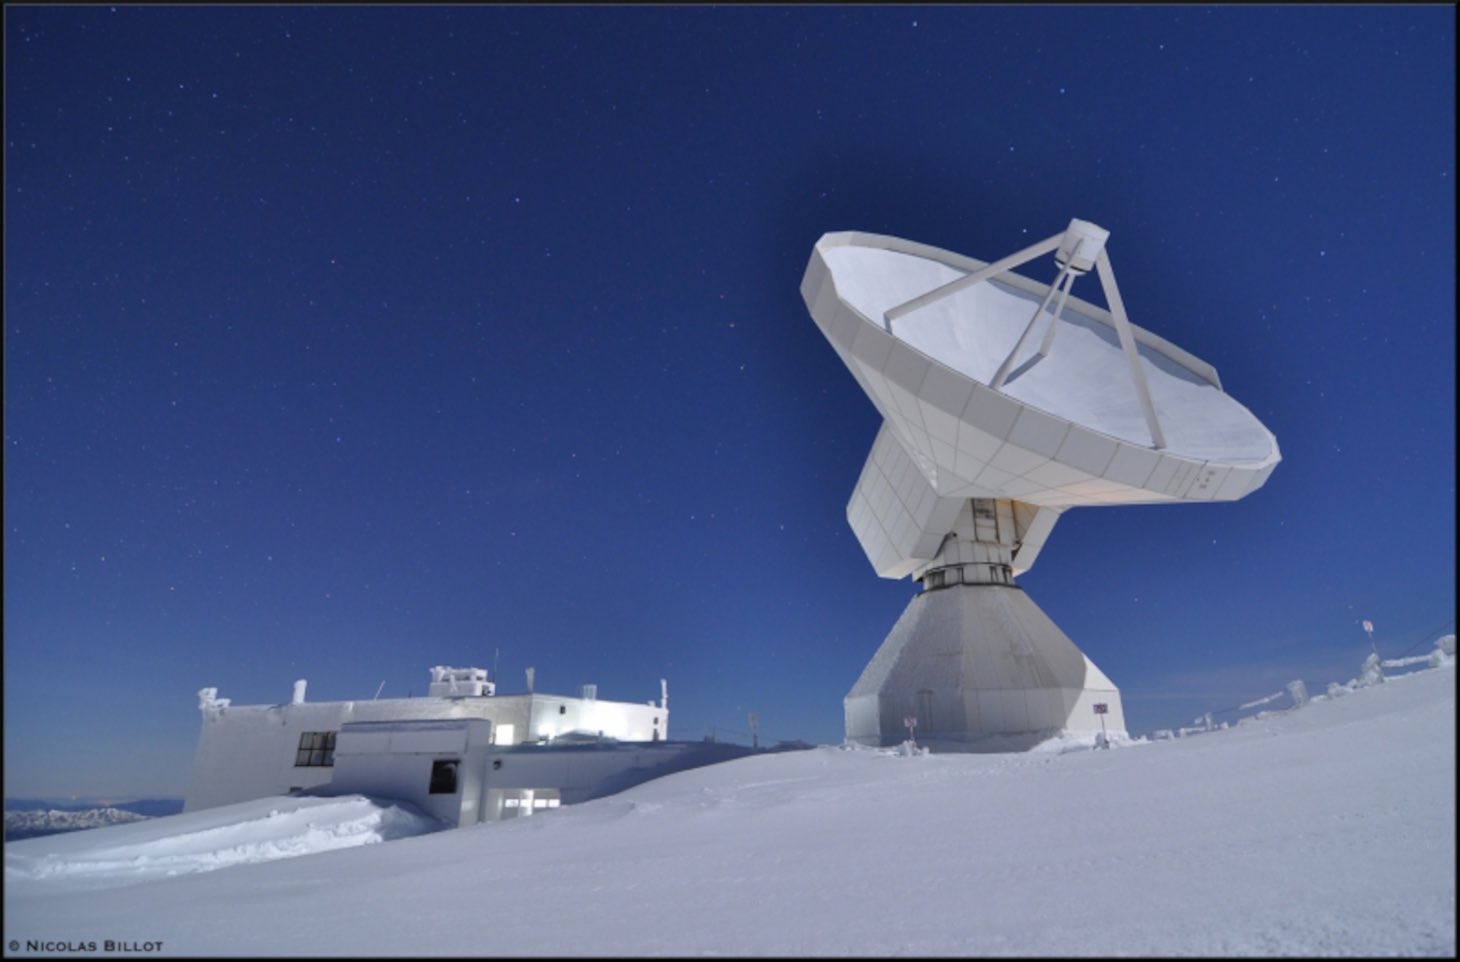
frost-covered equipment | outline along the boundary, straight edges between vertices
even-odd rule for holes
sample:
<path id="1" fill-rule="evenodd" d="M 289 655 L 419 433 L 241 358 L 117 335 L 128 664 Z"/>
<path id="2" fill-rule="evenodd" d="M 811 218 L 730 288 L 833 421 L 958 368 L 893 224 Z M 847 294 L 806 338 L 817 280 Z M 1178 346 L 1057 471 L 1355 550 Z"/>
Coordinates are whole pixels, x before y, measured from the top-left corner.
<path id="1" fill-rule="evenodd" d="M 1309 702 L 1310 698 L 1305 682 L 1301 679 L 1296 679 L 1287 684 L 1286 689 L 1291 696 L 1293 701 L 1293 708 L 1301 708 Z"/>
<path id="2" fill-rule="evenodd" d="M 847 508 L 848 521 L 878 575 L 888 578 L 912 577 L 922 585 L 845 700 L 847 738 L 879 746 L 900 742 L 903 716 L 918 713 L 925 743 L 946 749 L 1005 748 L 1055 730 L 1095 731 L 1094 702 L 1107 703 L 1111 734 L 1126 729 L 1118 690 L 1013 581 L 1032 566 L 1061 512 L 1075 506 L 1236 500 L 1262 485 L 1281 458 L 1275 438 L 1253 414 L 1225 393 L 1212 366 L 1129 322 L 1107 251 L 1108 230 L 1077 218 L 1066 230 L 991 264 L 895 237 L 852 232 L 826 234 L 816 243 L 800 289 L 812 317 L 884 419 Z M 1108 311 L 1069 295 L 1075 279 L 1094 269 L 1110 306 Z M 1050 285 L 1028 280 L 1011 269 L 1053 252 L 1058 270 Z"/>
<path id="3" fill-rule="evenodd" d="M 427 696 L 449 698 L 491 696 L 495 694 L 495 684 L 488 680 L 487 673 L 484 669 L 474 667 L 462 668 L 436 666 L 431 668 L 431 681 Z"/>
<path id="4" fill-rule="evenodd" d="M 1108 713 L 1109 708 L 1108 703 L 1103 702 L 1099 702 L 1092 705 L 1094 714 L 1099 717 L 1101 725 L 1101 729 L 1098 743 L 1101 748 L 1108 749 L 1110 746 L 1109 737 L 1105 725 L 1105 717 Z"/>
<path id="5" fill-rule="evenodd" d="M 1374 628 L 1372 621 L 1364 619 L 1361 623 L 1366 633 L 1371 644 L 1371 650 L 1377 660 L 1378 657 L 1377 648 L 1375 643 L 1373 634 Z"/>

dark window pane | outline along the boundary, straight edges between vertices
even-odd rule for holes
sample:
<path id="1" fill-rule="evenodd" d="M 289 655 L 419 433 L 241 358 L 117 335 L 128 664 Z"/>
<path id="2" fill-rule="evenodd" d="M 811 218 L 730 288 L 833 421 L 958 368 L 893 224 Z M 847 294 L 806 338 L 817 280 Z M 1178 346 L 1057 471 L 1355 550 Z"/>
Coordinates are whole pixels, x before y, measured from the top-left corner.
<path id="1" fill-rule="evenodd" d="M 436 760 L 432 765 L 429 794 L 454 794 L 457 789 L 457 760 Z"/>

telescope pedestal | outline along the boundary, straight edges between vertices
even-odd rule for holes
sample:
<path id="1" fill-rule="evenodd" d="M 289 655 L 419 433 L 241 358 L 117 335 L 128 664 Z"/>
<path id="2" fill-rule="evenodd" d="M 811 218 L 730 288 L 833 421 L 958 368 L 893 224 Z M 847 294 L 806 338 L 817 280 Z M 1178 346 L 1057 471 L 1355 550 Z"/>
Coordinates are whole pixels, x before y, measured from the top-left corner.
<path id="1" fill-rule="evenodd" d="M 1102 729 L 1094 704 L 1107 703 L 1106 726 L 1112 732 L 1126 731 L 1119 690 L 1018 586 L 960 584 L 923 591 L 912 599 L 844 701 L 847 740 L 880 748 L 906 741 L 905 716 L 915 715 L 917 743 L 943 751 L 1020 751 L 1063 730 L 1094 733 Z"/>
<path id="2" fill-rule="evenodd" d="M 1014 582 L 1009 561 L 1014 549 L 1013 503 L 1005 499 L 970 499 L 962 506 L 955 526 L 934 558 L 916 573 L 925 590 L 913 598 L 844 701 L 847 739 L 880 748 L 907 740 L 906 717 L 916 717 L 916 741 L 942 751 L 1019 751 L 1062 731 L 1101 732 L 1101 717 L 1094 712 L 1096 703 L 1106 704 L 1105 727 L 1112 732 L 1126 731 L 1119 690 Z"/>

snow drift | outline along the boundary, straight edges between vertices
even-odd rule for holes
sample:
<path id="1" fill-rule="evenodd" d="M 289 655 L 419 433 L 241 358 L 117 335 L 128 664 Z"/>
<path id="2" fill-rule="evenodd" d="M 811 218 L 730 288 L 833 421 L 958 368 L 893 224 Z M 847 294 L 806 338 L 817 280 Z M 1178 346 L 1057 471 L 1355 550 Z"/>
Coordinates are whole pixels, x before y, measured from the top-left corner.
<path id="1" fill-rule="evenodd" d="M 445 825 L 402 803 L 376 801 L 357 794 L 332 798 L 266 798 L 192 813 L 148 820 L 86 832 L 7 843 L 5 865 L 6 892 L 29 881 L 46 880 L 84 888 L 104 887 L 358 846 L 439 830 Z"/>
<path id="2" fill-rule="evenodd" d="M 150 846 L 136 833 L 183 825 L 192 838 L 203 812 L 7 845 L 6 935 L 24 956 L 43 940 L 163 941 L 162 955 L 420 956 L 903 955 L 1455 955 L 1455 672 L 1445 667 L 1402 676 L 1192 738 L 1118 745 L 1109 751 L 1051 751 L 1013 755 L 950 755 L 828 748 L 747 758 L 660 778 L 611 797 L 526 818 L 176 878 L 156 877 L 103 889 L 81 888 L 81 875 L 54 867 L 108 861 L 114 874 L 130 872 L 126 860 L 176 852 L 165 833 Z M 229 850 L 226 831 L 197 851 Z"/>

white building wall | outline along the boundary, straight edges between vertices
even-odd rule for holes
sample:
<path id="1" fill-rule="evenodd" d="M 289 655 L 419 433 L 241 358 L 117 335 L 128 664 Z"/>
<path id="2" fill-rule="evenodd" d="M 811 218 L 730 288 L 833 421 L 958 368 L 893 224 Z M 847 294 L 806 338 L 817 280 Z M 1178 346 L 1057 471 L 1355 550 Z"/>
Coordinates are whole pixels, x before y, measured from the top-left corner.
<path id="1" fill-rule="evenodd" d="M 294 764 L 301 734 L 308 732 L 338 732 L 345 722 L 486 718 L 499 735 L 511 727 L 513 745 L 580 729 L 624 741 L 653 741 L 667 738 L 667 709 L 658 706 L 540 694 L 455 698 L 412 698 L 234 707 L 221 700 L 204 706 L 199 742 L 184 810 L 189 811 L 331 784 L 333 767 L 299 767 Z"/>
<path id="2" fill-rule="evenodd" d="M 403 800 L 412 803 L 434 817 L 454 825 L 473 824 L 481 818 L 480 805 L 485 783 L 488 753 L 491 748 L 492 723 L 480 718 L 437 722 L 386 722 L 346 728 L 340 732 L 330 792 L 337 794 L 360 793 Z M 456 761 L 456 788 L 451 793 L 430 793 L 433 767 L 437 761 Z"/>
<path id="3" fill-rule="evenodd" d="M 749 749 L 710 743 L 661 742 L 630 745 L 581 745 L 550 747 L 524 746 L 513 749 L 491 751 L 485 775 L 481 820 L 487 821 L 527 814 L 533 809 L 523 806 L 515 812 L 504 807 L 504 801 L 547 798 L 567 806 L 615 792 L 643 781 L 689 767 L 696 767 L 737 756 Z"/>
<path id="4" fill-rule="evenodd" d="M 650 742 L 664 740 L 667 736 L 667 711 L 655 705 L 593 700 L 546 694 L 530 695 L 530 723 L 524 710 L 521 725 L 517 730 L 516 743 L 536 741 L 543 738 L 554 738 L 573 731 L 590 733 L 629 742 Z"/>
<path id="5" fill-rule="evenodd" d="M 350 703 L 339 702 L 292 705 L 226 707 L 211 715 L 205 712 L 184 812 L 271 795 L 287 794 L 291 789 L 307 789 L 330 783 L 333 770 L 329 767 L 296 767 L 294 763 L 301 733 L 337 731 Z"/>

